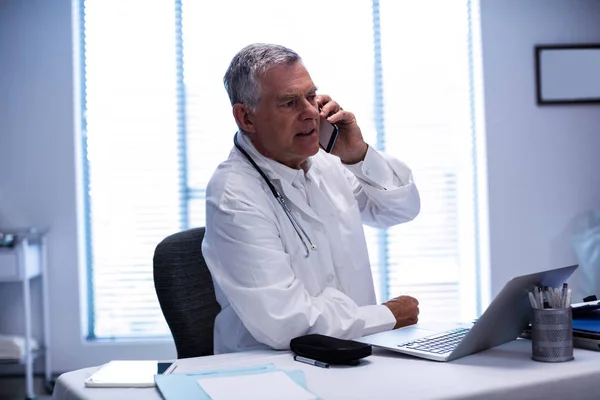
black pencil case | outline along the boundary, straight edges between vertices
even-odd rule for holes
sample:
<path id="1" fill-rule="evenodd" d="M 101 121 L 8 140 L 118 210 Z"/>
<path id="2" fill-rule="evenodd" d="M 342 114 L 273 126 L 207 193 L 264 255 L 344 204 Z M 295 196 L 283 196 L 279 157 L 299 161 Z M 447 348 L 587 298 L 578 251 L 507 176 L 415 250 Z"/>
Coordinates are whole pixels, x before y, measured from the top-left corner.
<path id="1" fill-rule="evenodd" d="M 290 345 L 291 350 L 297 355 L 324 362 L 332 364 L 355 365 L 359 364 L 359 360 L 372 354 L 372 346 L 370 345 L 351 340 L 340 339 L 329 336 L 318 334 L 310 334 L 297 337 L 291 340 Z"/>

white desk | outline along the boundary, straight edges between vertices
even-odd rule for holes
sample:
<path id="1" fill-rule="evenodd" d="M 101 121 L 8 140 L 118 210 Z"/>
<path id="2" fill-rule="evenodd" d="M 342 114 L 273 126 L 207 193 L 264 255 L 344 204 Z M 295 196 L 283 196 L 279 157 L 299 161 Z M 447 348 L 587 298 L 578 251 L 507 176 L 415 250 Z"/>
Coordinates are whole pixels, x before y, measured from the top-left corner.
<path id="1" fill-rule="evenodd" d="M 373 355 L 363 360 L 360 366 L 325 369 L 295 362 L 289 352 L 264 351 L 232 354 L 179 360 L 176 373 L 271 363 L 282 369 L 299 369 L 305 372 L 308 389 L 324 399 L 384 399 L 393 398 L 416 399 L 567 399 L 571 400 L 600 398 L 600 352 L 575 349 L 575 361 L 553 364 L 531 361 L 531 341 L 520 339 L 495 348 L 448 363 L 441 363 L 413 358 L 389 351 L 375 350 Z M 97 369 L 93 367 L 62 374 L 56 383 L 53 399 L 60 400 L 93 400 L 98 399 L 125 400 L 160 400 L 161 396 L 156 389 L 85 389 L 83 381 Z"/>

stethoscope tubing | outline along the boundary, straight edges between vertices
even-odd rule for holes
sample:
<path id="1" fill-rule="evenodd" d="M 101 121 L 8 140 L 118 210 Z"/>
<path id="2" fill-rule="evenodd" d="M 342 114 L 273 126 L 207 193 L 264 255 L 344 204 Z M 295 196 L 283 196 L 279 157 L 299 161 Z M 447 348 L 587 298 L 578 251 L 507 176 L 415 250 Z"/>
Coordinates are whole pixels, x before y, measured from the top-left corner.
<path id="1" fill-rule="evenodd" d="M 233 140 L 235 146 L 245 157 L 260 175 L 267 184 L 272 193 L 283 209 L 295 230 L 305 249 L 305 257 L 308 258 L 310 254 L 309 246 L 307 244 L 304 238 L 304 236 L 310 245 L 310 249 L 314 251 L 318 248 L 314 245 L 309 236 L 289 208 L 284 198 L 277 190 L 267 176 L 251 157 L 239 144 L 237 140 L 237 133 L 236 133 Z"/>

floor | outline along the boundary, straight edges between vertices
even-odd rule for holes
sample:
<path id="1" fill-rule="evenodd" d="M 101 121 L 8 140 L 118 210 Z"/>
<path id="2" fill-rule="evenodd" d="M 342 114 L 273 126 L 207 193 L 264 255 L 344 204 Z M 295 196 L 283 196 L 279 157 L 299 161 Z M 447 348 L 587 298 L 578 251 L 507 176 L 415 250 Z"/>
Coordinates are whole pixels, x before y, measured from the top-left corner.
<path id="1" fill-rule="evenodd" d="M 25 400 L 25 381 L 24 377 L 14 376 L 0 376 L 0 400 Z M 44 387 L 44 380 L 43 376 L 36 376 L 34 380 L 34 390 L 37 396 L 36 400 L 51 400 L 51 395 L 47 393 Z"/>

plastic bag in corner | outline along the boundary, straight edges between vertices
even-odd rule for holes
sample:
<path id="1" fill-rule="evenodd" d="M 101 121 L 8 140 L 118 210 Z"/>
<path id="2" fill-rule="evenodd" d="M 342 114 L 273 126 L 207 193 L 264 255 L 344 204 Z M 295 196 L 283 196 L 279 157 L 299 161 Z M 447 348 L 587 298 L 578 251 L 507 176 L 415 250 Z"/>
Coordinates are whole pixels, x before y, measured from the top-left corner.
<path id="1" fill-rule="evenodd" d="M 574 223 L 573 236 L 573 244 L 575 252 L 579 262 L 577 286 L 577 295 L 573 292 L 573 302 L 581 302 L 583 297 L 591 295 L 596 295 L 600 298 L 600 211 L 591 211 L 576 218 Z"/>

